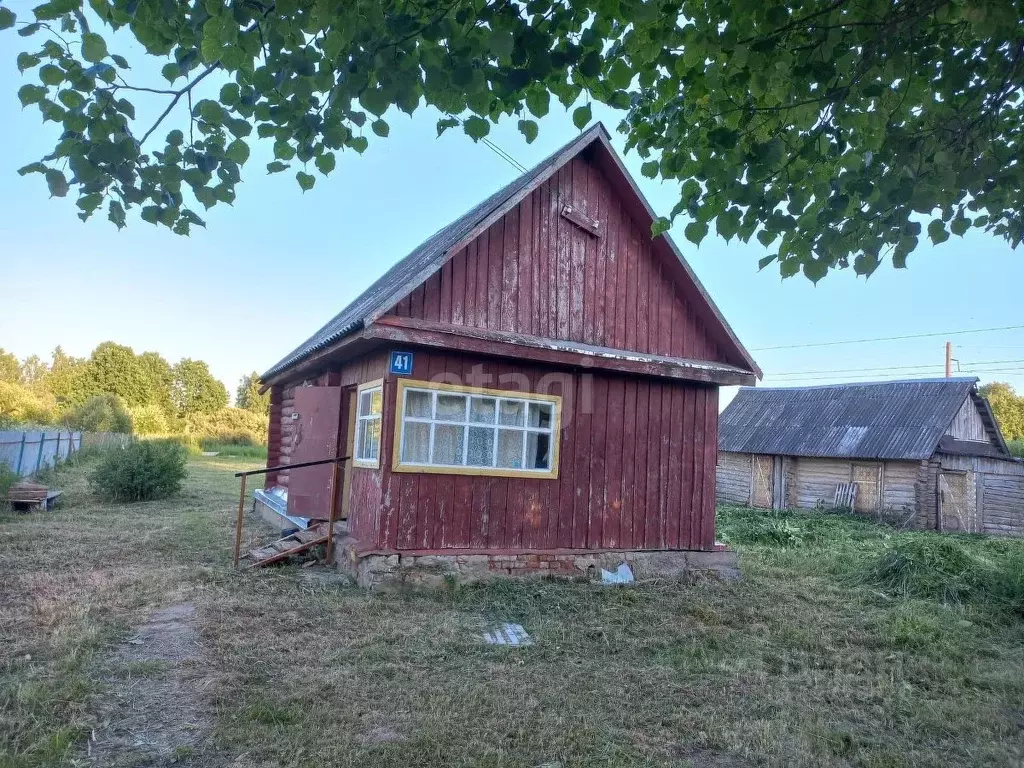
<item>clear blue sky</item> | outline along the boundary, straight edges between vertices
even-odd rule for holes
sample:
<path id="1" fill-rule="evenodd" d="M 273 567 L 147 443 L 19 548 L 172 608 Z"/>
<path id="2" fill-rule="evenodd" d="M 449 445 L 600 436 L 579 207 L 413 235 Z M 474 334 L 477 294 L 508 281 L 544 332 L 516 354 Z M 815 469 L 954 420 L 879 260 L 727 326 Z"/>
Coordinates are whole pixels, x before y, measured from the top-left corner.
<path id="1" fill-rule="evenodd" d="M 25 81 L 13 62 L 21 39 L 6 32 L 0 57 L 0 121 L 7 139 L 0 163 L 0 346 L 22 357 L 35 353 L 45 358 L 58 343 L 71 354 L 84 355 L 104 339 L 159 352 L 173 362 L 184 356 L 206 360 L 232 392 L 243 372 L 266 369 L 320 326 L 423 239 L 519 173 L 490 149 L 455 131 L 436 139 L 436 113 L 422 109 L 415 118 L 393 115 L 390 139 L 371 138 L 365 155 L 343 153 L 333 174 L 302 195 L 292 173 L 265 174 L 266 147 L 252 153 L 234 207 L 219 206 L 207 214 L 208 227 L 185 239 L 136 219 L 120 233 L 100 214 L 84 225 L 76 217 L 73 199 L 49 200 L 42 176 L 18 177 L 16 169 L 37 159 L 54 145 L 54 124 L 43 127 L 35 107 L 22 111 L 15 92 Z M 868 281 L 849 272 L 831 274 L 816 286 L 801 277 L 781 281 L 774 267 L 757 271 L 764 248 L 710 237 L 697 249 L 682 238 L 682 220 L 671 232 L 705 286 L 766 373 L 765 385 L 804 384 L 942 374 L 944 337 L 774 350 L 761 348 L 843 340 L 921 334 L 1024 324 L 1024 258 L 1003 242 L 979 233 L 935 247 L 925 243 L 909 260 L 909 269 L 898 271 L 886 264 Z M 1006 380 L 1024 392 L 1024 330 L 949 336 L 964 373 L 976 373 L 984 380 Z M 529 167 L 577 133 L 560 107 L 540 122 L 540 138 L 528 146 L 510 119 L 492 130 L 491 140 Z M 638 156 L 627 155 L 626 163 L 657 210 L 667 212 L 675 202 L 676 186 L 640 178 Z M 618 116 L 607 110 L 598 113 L 614 135 Z M 166 127 L 184 126 L 184 109 Z M 136 65 L 137 54 L 111 45 Z M 137 65 L 129 82 L 145 83 Z"/>

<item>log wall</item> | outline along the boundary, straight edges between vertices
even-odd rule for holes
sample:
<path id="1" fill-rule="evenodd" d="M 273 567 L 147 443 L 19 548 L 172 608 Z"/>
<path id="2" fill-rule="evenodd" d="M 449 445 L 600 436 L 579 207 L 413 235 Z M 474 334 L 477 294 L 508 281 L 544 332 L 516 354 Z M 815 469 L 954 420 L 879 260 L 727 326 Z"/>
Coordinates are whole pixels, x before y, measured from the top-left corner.
<path id="1" fill-rule="evenodd" d="M 716 494 L 719 503 L 729 504 L 746 505 L 750 504 L 751 488 L 751 454 L 739 453 L 720 452 L 718 465 L 716 469 Z"/>

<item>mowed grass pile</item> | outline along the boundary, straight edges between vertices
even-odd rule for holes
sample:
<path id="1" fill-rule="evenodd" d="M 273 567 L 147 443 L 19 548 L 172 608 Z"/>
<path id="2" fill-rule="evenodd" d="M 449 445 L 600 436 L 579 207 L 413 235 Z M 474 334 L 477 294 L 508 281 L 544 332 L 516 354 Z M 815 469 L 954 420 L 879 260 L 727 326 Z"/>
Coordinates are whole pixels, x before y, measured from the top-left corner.
<path id="1" fill-rule="evenodd" d="M 102 504 L 85 488 L 86 465 L 57 476 L 68 491 L 67 503 L 52 515 L 0 516 L 0 766 L 59 765 L 85 759 L 84 738 L 94 728 L 104 733 L 96 714 L 106 695 L 98 670 L 111 649 L 155 609 L 185 602 L 195 605 L 201 646 L 196 651 L 215 716 L 203 747 L 181 757 L 183 765 L 495 766 L 754 765 L 805 766 L 1020 765 L 1024 755 L 1024 623 L 989 579 L 983 588 L 932 589 L 935 563 L 954 559 L 941 552 L 922 561 L 913 547 L 932 545 L 935 534 L 902 534 L 852 517 L 724 509 L 719 532 L 742 554 L 743 581 L 686 587 L 666 582 L 611 588 L 572 583 L 504 583 L 425 594 L 369 594 L 341 584 L 327 571 L 296 566 L 234 573 L 229 564 L 237 486 L 232 474 L 248 464 L 218 457 L 193 459 L 181 497 L 132 505 Z M 1007 558 L 1020 558 L 1023 543 L 953 536 L 956 547 L 999 573 Z M 517 649 L 484 645 L 479 636 L 490 623 L 523 623 L 536 645 Z"/>

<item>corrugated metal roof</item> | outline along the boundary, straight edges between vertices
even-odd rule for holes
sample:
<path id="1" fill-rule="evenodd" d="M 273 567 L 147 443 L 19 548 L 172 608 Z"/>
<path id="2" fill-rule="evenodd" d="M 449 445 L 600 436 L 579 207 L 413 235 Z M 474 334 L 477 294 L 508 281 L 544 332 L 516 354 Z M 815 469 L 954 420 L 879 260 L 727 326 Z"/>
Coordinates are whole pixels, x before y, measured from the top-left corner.
<path id="1" fill-rule="evenodd" d="M 499 190 L 456 220 L 438 231 L 395 265 L 329 322 L 261 376 L 264 381 L 297 363 L 314 352 L 362 327 L 365 318 L 377 311 L 389 308 L 382 305 L 392 300 L 395 292 L 413 281 L 420 274 L 442 264 L 451 249 L 457 245 L 494 212 L 502 207 L 506 202 L 562 161 L 567 152 L 573 154 L 597 138 L 606 129 L 599 123 L 553 153 L 532 169 Z"/>
<path id="2" fill-rule="evenodd" d="M 721 451 L 777 455 L 845 458 L 922 460 L 933 454 L 941 437 L 979 379 L 970 377 L 845 384 L 798 388 L 742 388 L 720 417 L 719 446 Z"/>

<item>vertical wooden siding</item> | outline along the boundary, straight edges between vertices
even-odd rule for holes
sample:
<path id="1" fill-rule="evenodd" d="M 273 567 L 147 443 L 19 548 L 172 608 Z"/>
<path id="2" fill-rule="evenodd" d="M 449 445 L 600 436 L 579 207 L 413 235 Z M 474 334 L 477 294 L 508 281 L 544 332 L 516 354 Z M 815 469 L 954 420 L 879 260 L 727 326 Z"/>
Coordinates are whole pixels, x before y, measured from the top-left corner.
<path id="1" fill-rule="evenodd" d="M 455 256 L 391 310 L 399 316 L 562 339 L 642 352 L 742 364 L 725 356 L 702 321 L 682 298 L 677 283 L 683 270 L 654 256 L 649 231 L 635 223 L 600 170 L 583 156 L 578 156 Z M 601 222 L 602 237 L 591 235 L 559 214 L 566 203 Z"/>
<path id="2" fill-rule="evenodd" d="M 491 549 L 708 549 L 714 544 L 715 467 L 717 456 L 717 389 L 632 378 L 569 373 L 552 376 L 553 370 L 449 354 L 416 351 L 413 379 L 455 378 L 481 386 L 542 391 L 563 396 L 563 430 L 560 440 L 558 480 L 390 472 L 394 433 L 396 381 L 386 383 L 379 496 L 379 528 L 375 542 L 366 536 L 371 511 L 359 511 L 361 547 L 390 550 Z M 369 494 L 359 502 L 370 504 Z"/>

